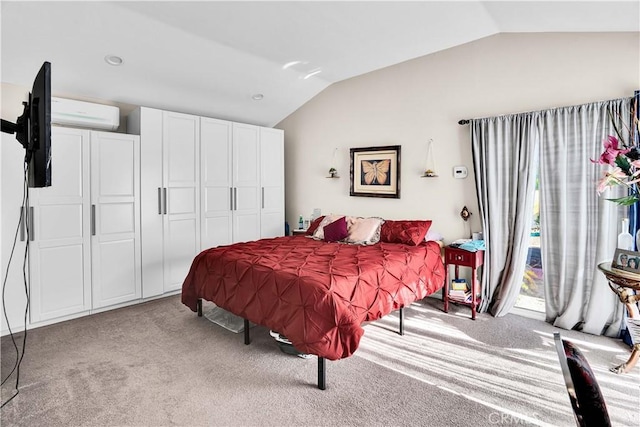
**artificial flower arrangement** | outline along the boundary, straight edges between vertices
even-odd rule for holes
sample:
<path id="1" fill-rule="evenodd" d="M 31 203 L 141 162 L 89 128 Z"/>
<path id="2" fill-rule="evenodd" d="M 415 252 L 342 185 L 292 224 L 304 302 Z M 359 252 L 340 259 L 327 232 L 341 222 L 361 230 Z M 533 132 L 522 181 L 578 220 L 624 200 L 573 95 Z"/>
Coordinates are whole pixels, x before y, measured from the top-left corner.
<path id="1" fill-rule="evenodd" d="M 614 124 L 614 128 L 617 136 L 610 135 L 603 141 L 604 151 L 600 156 L 598 160 L 591 160 L 592 162 L 600 164 L 606 164 L 614 167 L 613 170 L 607 171 L 599 182 L 597 188 L 598 195 L 602 194 L 607 188 L 619 185 L 624 185 L 628 190 L 628 195 L 623 197 L 611 199 L 606 199 L 621 205 L 628 206 L 632 205 L 640 200 L 640 192 L 636 183 L 640 182 L 640 147 L 629 144 L 625 144 L 620 132 Z M 636 132 L 640 132 L 640 126 L 637 118 L 634 113 L 634 125 Z M 627 128 L 628 135 L 633 135 L 632 129 Z"/>

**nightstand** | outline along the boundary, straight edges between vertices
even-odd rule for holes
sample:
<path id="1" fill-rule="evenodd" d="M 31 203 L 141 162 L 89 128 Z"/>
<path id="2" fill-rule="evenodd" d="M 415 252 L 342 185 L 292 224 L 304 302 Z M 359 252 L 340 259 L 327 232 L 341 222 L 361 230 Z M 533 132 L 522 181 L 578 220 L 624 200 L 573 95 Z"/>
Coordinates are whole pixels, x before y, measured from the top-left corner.
<path id="1" fill-rule="evenodd" d="M 475 320 L 476 316 L 477 305 L 479 304 L 478 295 L 480 288 L 478 278 L 477 269 L 483 265 L 484 259 L 484 250 L 479 250 L 475 252 L 468 251 L 447 245 L 444 249 L 444 253 L 446 277 L 443 294 L 444 312 L 448 312 L 449 302 L 470 306 L 472 311 L 472 319 Z M 455 279 L 459 279 L 459 267 L 466 267 L 471 268 L 472 272 L 471 279 L 471 299 L 452 297 L 449 294 L 451 282 L 449 271 L 449 265 L 455 266 Z"/>
<path id="2" fill-rule="evenodd" d="M 307 231 L 307 229 L 293 229 L 292 231 L 292 235 L 296 236 L 299 235 L 306 235 Z"/>

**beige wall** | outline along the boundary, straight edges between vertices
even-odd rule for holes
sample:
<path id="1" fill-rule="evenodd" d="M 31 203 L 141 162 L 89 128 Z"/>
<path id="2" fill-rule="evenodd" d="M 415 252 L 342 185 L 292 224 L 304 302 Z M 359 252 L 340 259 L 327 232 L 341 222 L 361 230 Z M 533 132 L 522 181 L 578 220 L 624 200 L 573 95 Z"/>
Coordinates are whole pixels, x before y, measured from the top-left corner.
<path id="1" fill-rule="evenodd" d="M 301 213 L 308 217 L 316 206 L 324 212 L 366 216 L 381 216 L 388 219 L 432 219 L 434 228 L 444 235 L 447 242 L 464 237 L 480 229 L 468 125 L 457 125 L 459 119 L 477 118 L 578 104 L 633 95 L 633 91 L 640 88 L 640 37 L 638 33 L 579 34 L 500 34 L 360 76 L 332 85 L 277 125 L 285 131 L 286 193 L 286 217 L 292 227 Z M 349 148 L 401 144 L 401 199 L 381 199 L 349 196 Z M 427 141 L 432 138 L 438 178 L 420 178 L 426 164 Z M 335 166 L 341 175 L 340 179 L 325 179 L 336 146 L 338 150 Z M 468 166 L 469 178 L 453 179 L 452 168 L 457 165 Z M 465 204 L 473 214 L 469 223 L 462 221 L 458 214 Z"/>

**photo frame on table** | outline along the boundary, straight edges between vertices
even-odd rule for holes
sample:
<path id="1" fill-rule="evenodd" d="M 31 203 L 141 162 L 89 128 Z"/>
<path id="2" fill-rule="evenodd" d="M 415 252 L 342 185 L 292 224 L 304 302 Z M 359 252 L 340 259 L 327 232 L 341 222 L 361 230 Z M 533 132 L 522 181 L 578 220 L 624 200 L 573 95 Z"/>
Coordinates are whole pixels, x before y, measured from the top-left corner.
<path id="1" fill-rule="evenodd" d="M 612 268 L 640 275 L 640 252 L 631 251 L 619 249 L 616 249 L 612 262 Z"/>
<path id="2" fill-rule="evenodd" d="M 398 145 L 394 146 L 371 147 L 361 148 L 350 148 L 350 196 L 370 197 L 391 198 L 400 198 L 400 168 L 401 146 Z"/>

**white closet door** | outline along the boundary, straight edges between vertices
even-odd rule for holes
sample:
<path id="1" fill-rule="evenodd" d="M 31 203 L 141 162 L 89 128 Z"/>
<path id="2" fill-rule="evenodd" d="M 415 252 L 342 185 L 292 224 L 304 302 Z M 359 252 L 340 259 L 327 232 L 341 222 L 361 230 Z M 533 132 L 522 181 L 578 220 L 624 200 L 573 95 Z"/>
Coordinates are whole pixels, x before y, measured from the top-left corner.
<path id="1" fill-rule="evenodd" d="M 101 132 L 91 132 L 91 206 L 92 282 L 93 308 L 98 308 L 139 299 L 141 295 L 140 229 L 139 224 L 140 207 L 139 182 L 139 136 Z"/>
<path id="2" fill-rule="evenodd" d="M 260 238 L 260 206 L 261 198 L 259 182 L 260 178 L 259 166 L 260 168 L 259 130 L 257 126 L 233 123 L 233 188 L 234 196 L 233 223 L 233 238 L 235 242 L 252 241 Z"/>
<path id="3" fill-rule="evenodd" d="M 201 180 L 201 250 L 222 245 L 227 245 L 233 243 L 232 232 L 232 176 L 231 170 L 232 166 L 232 122 L 206 118 L 200 118 Z"/>
<path id="4" fill-rule="evenodd" d="M 270 238 L 284 235 L 284 143 L 284 132 L 278 129 L 264 128 L 260 128 L 260 155 L 261 163 L 260 167 L 261 179 L 261 238 Z"/>
<path id="5" fill-rule="evenodd" d="M 146 298 L 160 295 L 164 292 L 163 245 L 163 229 L 162 198 L 163 176 L 162 170 L 163 162 L 162 150 L 163 126 L 163 111 L 142 107 L 130 114 L 127 125 L 128 132 L 140 135 L 141 192 L 140 201 L 141 216 L 142 270 L 142 297 Z"/>
<path id="6" fill-rule="evenodd" d="M 33 220 L 30 224 L 31 322 L 36 322 L 87 311 L 91 308 L 91 293 L 89 223 L 89 131 L 53 127 L 52 132 L 52 186 L 38 189 L 31 189 L 30 202 Z"/>
<path id="7" fill-rule="evenodd" d="M 164 205 L 164 292 L 180 289 L 195 256 L 199 253 L 200 245 L 199 200 L 199 178 L 200 174 L 199 149 L 199 118 L 195 116 L 170 112 L 163 112 L 163 169 L 165 194 Z"/>

